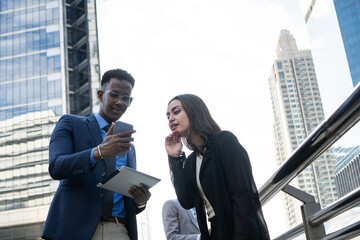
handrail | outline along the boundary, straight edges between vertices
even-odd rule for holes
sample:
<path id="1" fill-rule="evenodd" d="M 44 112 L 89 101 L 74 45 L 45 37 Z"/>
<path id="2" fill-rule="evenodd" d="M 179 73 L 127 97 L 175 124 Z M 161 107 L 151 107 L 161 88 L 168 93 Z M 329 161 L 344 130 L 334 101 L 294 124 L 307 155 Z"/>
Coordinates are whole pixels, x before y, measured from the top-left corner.
<path id="1" fill-rule="evenodd" d="M 354 223 L 344 228 L 332 233 L 325 236 L 322 240 L 338 240 L 349 239 L 350 237 L 354 237 L 360 235 L 360 221 L 355 223 Z"/>
<path id="2" fill-rule="evenodd" d="M 359 187 L 336 201 L 330 205 L 322 209 L 309 218 L 309 223 L 314 226 L 317 226 L 325 222 L 330 219 L 335 217 L 340 214 L 357 205 L 360 203 L 360 187 Z"/>
<path id="3" fill-rule="evenodd" d="M 305 224 L 301 223 L 297 225 L 281 235 L 273 239 L 273 240 L 277 240 L 290 239 L 294 238 L 304 233 L 304 225 Z"/>
<path id="4" fill-rule="evenodd" d="M 259 190 L 259 196 L 261 204 L 264 205 L 299 174 L 324 152 L 353 126 L 360 120 L 360 83 L 357 86 L 350 95 L 337 109 L 333 114 L 322 122 L 304 141 L 293 153 L 280 167 L 275 173 Z"/>

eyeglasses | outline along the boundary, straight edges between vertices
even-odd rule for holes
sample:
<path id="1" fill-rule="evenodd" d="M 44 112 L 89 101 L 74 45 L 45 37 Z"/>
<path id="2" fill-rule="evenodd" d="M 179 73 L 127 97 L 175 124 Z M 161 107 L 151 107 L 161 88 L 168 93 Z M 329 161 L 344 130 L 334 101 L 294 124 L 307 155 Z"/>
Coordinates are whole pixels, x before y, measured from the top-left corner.
<path id="1" fill-rule="evenodd" d="M 129 106 L 131 103 L 133 99 L 133 98 L 128 95 L 120 95 L 119 93 L 112 91 L 102 91 L 105 93 L 109 93 L 110 100 L 114 102 L 116 102 L 120 100 L 121 98 L 121 102 L 125 105 Z"/>

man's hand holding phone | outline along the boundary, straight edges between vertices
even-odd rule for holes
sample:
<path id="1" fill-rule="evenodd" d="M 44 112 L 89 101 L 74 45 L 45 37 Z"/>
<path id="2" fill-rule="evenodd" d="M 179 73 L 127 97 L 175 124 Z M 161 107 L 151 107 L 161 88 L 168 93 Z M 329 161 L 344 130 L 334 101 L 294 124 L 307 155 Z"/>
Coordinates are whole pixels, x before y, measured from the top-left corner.
<path id="1" fill-rule="evenodd" d="M 132 134 L 136 132 L 131 124 L 125 123 L 120 121 L 116 121 L 116 123 L 113 123 L 105 136 L 104 140 L 101 145 L 101 153 L 104 159 L 105 158 L 110 157 L 115 155 L 119 155 L 123 158 L 125 156 L 127 151 L 131 150 L 131 142 L 135 140 L 131 136 Z"/>

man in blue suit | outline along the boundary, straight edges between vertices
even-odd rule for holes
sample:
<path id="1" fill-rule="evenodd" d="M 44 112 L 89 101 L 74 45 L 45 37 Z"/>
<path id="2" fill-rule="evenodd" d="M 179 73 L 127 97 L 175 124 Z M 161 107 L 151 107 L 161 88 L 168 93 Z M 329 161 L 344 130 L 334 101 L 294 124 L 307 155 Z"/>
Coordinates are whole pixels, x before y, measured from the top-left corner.
<path id="1" fill-rule="evenodd" d="M 131 94 L 135 81 L 129 73 L 120 69 L 106 71 L 101 80 L 101 89 L 97 92 L 100 103 L 99 112 L 87 117 L 65 115 L 60 118 L 51 136 L 49 150 L 49 172 L 52 178 L 61 181 L 53 199 L 44 228 L 42 238 L 47 239 L 65 240 L 72 239 L 84 240 L 88 239 L 99 240 L 116 239 L 137 240 L 137 233 L 136 214 L 144 210 L 147 202 L 151 194 L 144 185 L 132 187 L 129 191 L 133 199 L 95 186 L 110 173 L 120 166 L 124 165 L 136 169 L 136 159 L 135 148 L 131 143 L 134 139 L 128 136 L 136 131 L 135 130 L 112 134 L 114 123 L 123 115 L 132 101 Z M 128 151 L 124 158 L 118 153 Z"/>

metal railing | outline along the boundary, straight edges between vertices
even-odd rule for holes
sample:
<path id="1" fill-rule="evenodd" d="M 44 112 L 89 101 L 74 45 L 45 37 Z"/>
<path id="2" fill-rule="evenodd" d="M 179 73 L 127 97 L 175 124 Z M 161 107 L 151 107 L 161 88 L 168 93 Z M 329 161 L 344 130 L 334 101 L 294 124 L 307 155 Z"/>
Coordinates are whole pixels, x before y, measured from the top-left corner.
<path id="1" fill-rule="evenodd" d="M 360 120 L 360 85 L 359 83 L 350 95 L 337 109 L 333 114 L 322 122 L 304 141 L 280 167 L 260 189 L 259 194 L 261 204 L 264 205 L 281 190 L 295 197 L 304 202 L 302 207 L 303 223 L 296 226 L 275 239 L 290 239 L 299 235 L 305 232 L 306 238 L 311 240 L 314 239 L 346 239 L 360 234 L 360 222 L 354 224 L 330 234 L 325 235 L 324 222 L 346 211 L 356 205 L 360 203 L 360 188 L 346 195 L 327 207 L 320 209 L 318 205 L 309 206 L 314 203 L 309 199 L 306 193 L 299 196 L 297 191 L 287 187 L 290 182 L 350 129 Z"/>

